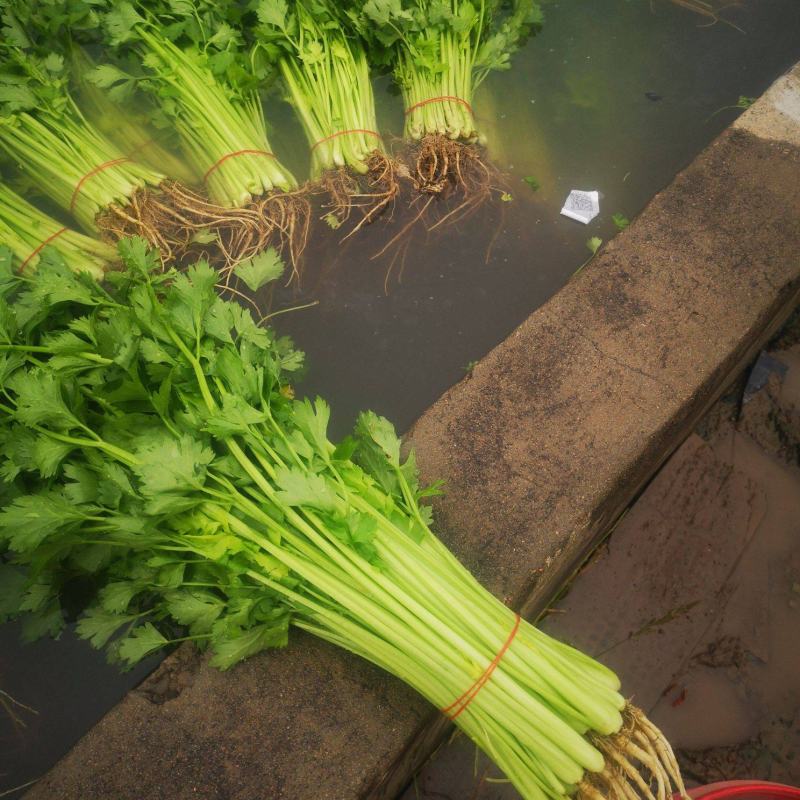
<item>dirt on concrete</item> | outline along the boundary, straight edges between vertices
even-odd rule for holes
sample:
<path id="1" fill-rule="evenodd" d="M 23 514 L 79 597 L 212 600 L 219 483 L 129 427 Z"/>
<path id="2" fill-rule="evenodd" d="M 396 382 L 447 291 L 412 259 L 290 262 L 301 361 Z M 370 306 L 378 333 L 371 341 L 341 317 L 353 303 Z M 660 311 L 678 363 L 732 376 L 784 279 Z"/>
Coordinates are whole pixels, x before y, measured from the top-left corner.
<path id="1" fill-rule="evenodd" d="M 522 325 L 426 413 L 409 435 L 426 479 L 444 478 L 448 493 L 436 506 L 436 525 L 443 538 L 491 590 L 514 605 L 540 609 L 713 402 L 733 374 L 760 348 L 766 329 L 789 310 L 800 288 L 800 148 L 760 139 L 742 130 L 724 134 L 563 290 Z M 101 721 L 27 796 L 32 800 L 110 798 L 115 800 L 198 799 L 342 800 L 393 796 L 437 737 L 424 725 L 434 711 L 405 686 L 345 653 L 297 634 L 287 651 L 262 655 L 223 675 L 201 665 L 171 661 Z"/>

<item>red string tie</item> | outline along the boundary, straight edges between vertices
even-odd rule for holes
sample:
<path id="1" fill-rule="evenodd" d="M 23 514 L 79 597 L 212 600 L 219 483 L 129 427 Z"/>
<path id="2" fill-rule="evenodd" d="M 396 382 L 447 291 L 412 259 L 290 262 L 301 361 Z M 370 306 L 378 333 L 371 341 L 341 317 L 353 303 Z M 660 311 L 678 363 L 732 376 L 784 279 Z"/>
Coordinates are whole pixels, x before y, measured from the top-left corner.
<path id="1" fill-rule="evenodd" d="M 483 687 L 488 681 L 512 643 L 518 631 L 521 620 L 520 615 L 516 613 L 514 625 L 507 639 L 493 660 L 488 666 L 482 675 L 458 698 L 449 706 L 441 710 L 451 721 L 455 720 L 468 706 Z"/>
<path id="2" fill-rule="evenodd" d="M 419 102 L 406 109 L 405 114 L 407 116 L 417 109 L 433 103 L 438 103 L 450 101 L 463 105 L 470 113 L 474 115 L 473 109 L 469 102 L 457 96 L 451 96 L 445 95 L 426 99 Z"/>
<path id="3" fill-rule="evenodd" d="M 39 254 L 43 248 L 69 229 L 66 227 L 62 227 L 39 244 L 25 259 L 17 272 L 22 273 L 29 262 Z"/>
<path id="4" fill-rule="evenodd" d="M 336 132 L 316 142 L 311 148 L 311 153 L 319 146 L 329 141 L 341 136 L 353 134 L 362 134 L 371 136 L 380 139 L 381 137 L 379 133 L 375 131 L 366 129 L 349 129 Z"/>
<path id="5" fill-rule="evenodd" d="M 78 182 L 72 194 L 69 207 L 71 212 L 74 211 L 74 206 L 85 182 L 94 176 L 107 169 L 114 166 L 131 161 L 129 157 L 123 157 L 108 161 L 94 168 L 85 174 Z"/>
<path id="6" fill-rule="evenodd" d="M 238 157 L 244 155 L 257 155 L 273 159 L 277 158 L 272 152 L 255 149 L 244 149 L 229 153 L 223 156 L 209 168 L 203 177 L 203 182 L 207 181 L 210 175 L 226 161 L 231 158 Z"/>

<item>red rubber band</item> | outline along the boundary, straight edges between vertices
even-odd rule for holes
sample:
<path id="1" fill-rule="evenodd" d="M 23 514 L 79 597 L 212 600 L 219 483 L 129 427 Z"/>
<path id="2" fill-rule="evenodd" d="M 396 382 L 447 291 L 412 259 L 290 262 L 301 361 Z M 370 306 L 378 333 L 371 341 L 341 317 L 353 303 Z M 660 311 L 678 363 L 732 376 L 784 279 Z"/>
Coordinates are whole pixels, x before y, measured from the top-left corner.
<path id="1" fill-rule="evenodd" d="M 100 165 L 94 168 L 84 175 L 78 182 L 72 194 L 69 207 L 71 212 L 74 210 L 74 206 L 82 187 L 87 180 L 108 168 L 123 163 L 132 161 L 127 157 L 123 157 L 117 159 L 111 160 Z"/>
<path id="2" fill-rule="evenodd" d="M 58 230 L 39 244 L 27 257 L 22 263 L 17 273 L 22 273 L 29 262 L 47 245 L 59 236 L 67 231 L 68 227 L 63 227 L 59 230 Z"/>
<path id="3" fill-rule="evenodd" d="M 439 96 L 421 101 L 413 105 L 405 111 L 405 116 L 410 115 L 414 110 L 432 103 L 451 101 L 462 104 L 464 106 L 469 110 L 470 114 L 474 114 L 472 106 L 465 99 L 455 96 Z"/>
<path id="4" fill-rule="evenodd" d="M 254 149 L 246 149 L 229 153 L 223 156 L 207 170 L 203 177 L 203 182 L 206 182 L 210 174 L 223 164 L 226 160 L 243 155 L 259 155 L 275 159 L 276 157 L 273 153 L 266 151 Z"/>
<path id="5" fill-rule="evenodd" d="M 379 133 L 375 131 L 366 129 L 351 129 L 339 131 L 316 142 L 311 148 L 312 153 L 318 146 L 338 137 L 350 134 L 365 134 L 380 139 L 381 137 Z"/>
<path id="6" fill-rule="evenodd" d="M 452 722 L 464 711 L 487 682 L 497 667 L 510 646 L 518 631 L 521 620 L 520 614 L 516 614 L 513 628 L 504 644 L 482 675 L 470 686 L 468 690 L 447 707 L 441 710 Z"/>
<path id="7" fill-rule="evenodd" d="M 712 784 L 708 787 L 698 787 L 689 791 L 689 796 L 698 800 L 729 800 L 740 796 L 751 797 L 759 797 L 763 800 L 778 800 L 783 797 L 789 800 L 798 800 L 800 796 L 800 789 L 780 784 L 758 781 L 734 781 Z"/>

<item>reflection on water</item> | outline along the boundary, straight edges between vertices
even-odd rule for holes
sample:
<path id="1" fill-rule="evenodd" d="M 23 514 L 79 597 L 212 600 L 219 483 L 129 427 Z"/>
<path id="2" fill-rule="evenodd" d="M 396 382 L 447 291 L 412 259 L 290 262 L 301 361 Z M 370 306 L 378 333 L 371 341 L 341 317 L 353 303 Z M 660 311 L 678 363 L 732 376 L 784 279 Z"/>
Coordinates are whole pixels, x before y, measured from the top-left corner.
<path id="1" fill-rule="evenodd" d="M 277 328 L 292 335 L 308 354 L 309 371 L 300 391 L 321 393 L 332 402 L 334 433 L 347 432 L 358 409 L 369 407 L 392 418 L 402 431 L 440 394 L 463 376 L 466 366 L 483 355 L 564 284 L 586 257 L 588 237 L 610 238 L 616 230 L 610 217 L 617 212 L 631 218 L 737 114 L 733 110 L 708 117 L 742 95 L 757 96 L 800 56 L 800 5 L 794 0 L 761 0 L 727 12 L 745 34 L 728 26 L 698 27 L 703 19 L 665 0 L 621 0 L 575 0 L 548 3 L 545 30 L 516 57 L 513 71 L 490 76 L 476 99 L 476 110 L 496 164 L 506 173 L 514 200 L 489 206 L 463 223 L 425 238 L 418 230 L 386 280 L 390 259 L 370 259 L 401 226 L 402 212 L 387 226 L 379 223 L 344 245 L 321 225 L 307 253 L 307 268 L 301 293 L 278 291 L 276 307 L 319 300 L 317 307 L 274 318 Z M 0 626 L 0 687 L 41 712 L 27 730 L 16 731 L 0 717 L 0 791 L 40 775 L 143 674 L 120 675 L 87 647 L 70 638 L 21 647 L 12 626 Z M 300 129 L 287 106 L 270 107 L 272 145 L 298 176 L 307 173 L 308 156 Z M 559 216 L 560 207 L 572 187 L 601 191 L 601 215 L 587 227 Z M 383 130 L 398 137 L 402 130 L 401 102 L 379 81 L 379 116 Z M 525 178 L 535 179 L 541 188 L 534 193 Z"/>

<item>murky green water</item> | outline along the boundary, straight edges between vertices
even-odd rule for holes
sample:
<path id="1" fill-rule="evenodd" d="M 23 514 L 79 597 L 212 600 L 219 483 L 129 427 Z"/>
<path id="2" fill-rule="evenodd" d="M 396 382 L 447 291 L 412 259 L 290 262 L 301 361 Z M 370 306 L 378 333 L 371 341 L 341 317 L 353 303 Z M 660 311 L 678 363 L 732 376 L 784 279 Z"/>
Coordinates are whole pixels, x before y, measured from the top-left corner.
<path id="1" fill-rule="evenodd" d="M 318 306 L 275 318 L 277 327 L 293 336 L 307 353 L 310 370 L 300 390 L 321 393 L 332 402 L 334 433 L 347 432 L 358 409 L 369 407 L 392 418 L 402 431 L 447 388 L 463 377 L 468 363 L 481 357 L 562 286 L 588 255 L 588 237 L 610 238 L 616 232 L 611 216 L 619 212 L 630 218 L 736 116 L 729 110 L 708 119 L 718 108 L 735 103 L 740 95 L 757 96 L 800 56 L 800 4 L 795 0 L 751 0 L 728 14 L 746 33 L 725 26 L 699 27 L 700 18 L 660 0 L 616 0 L 575 0 L 548 4 L 546 29 L 516 57 L 513 71 L 491 76 L 476 99 L 476 109 L 497 165 L 507 173 L 513 202 L 494 204 L 462 224 L 439 234 L 411 239 L 402 267 L 399 259 L 387 278 L 388 259 L 370 259 L 401 226 L 401 211 L 390 225 L 375 225 L 342 247 L 333 231 L 319 234 L 309 248 L 302 293 L 280 292 L 275 307 L 319 300 Z M 0 628 L 0 688 L 40 711 L 38 716 L 24 715 L 29 727 L 18 730 L 0 713 L 0 792 L 44 773 L 147 669 L 122 676 L 68 632 L 59 641 L 20 646 L 14 625 Z M 299 175 L 305 174 L 306 152 L 299 129 L 286 107 L 273 112 L 272 144 Z M 602 193 L 601 214 L 589 227 L 558 216 L 570 188 L 596 189 Z M 378 92 L 383 130 L 399 135 L 403 126 L 400 102 L 380 83 Z M 522 179 L 533 176 L 542 187 L 535 194 Z"/>

